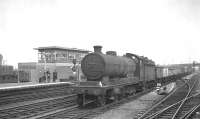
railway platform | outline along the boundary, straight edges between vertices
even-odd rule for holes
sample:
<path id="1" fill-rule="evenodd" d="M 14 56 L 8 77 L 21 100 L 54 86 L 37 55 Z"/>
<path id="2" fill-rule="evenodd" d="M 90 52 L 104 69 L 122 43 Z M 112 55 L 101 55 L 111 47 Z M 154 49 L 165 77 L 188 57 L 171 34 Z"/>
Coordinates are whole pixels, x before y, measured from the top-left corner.
<path id="1" fill-rule="evenodd" d="M 0 85 L 0 89 L 6 88 L 9 87 L 21 86 L 32 85 L 39 84 L 37 83 L 29 82 L 25 82 L 23 83 L 1 83 Z"/>
<path id="2" fill-rule="evenodd" d="M 75 83 L 67 82 L 62 82 L 48 83 L 39 83 L 27 82 L 25 83 L 14 83 L 0 84 L 0 92 L 3 91 L 15 90 L 28 89 L 36 88 L 45 87 L 57 86 L 62 85 L 72 85 Z"/>

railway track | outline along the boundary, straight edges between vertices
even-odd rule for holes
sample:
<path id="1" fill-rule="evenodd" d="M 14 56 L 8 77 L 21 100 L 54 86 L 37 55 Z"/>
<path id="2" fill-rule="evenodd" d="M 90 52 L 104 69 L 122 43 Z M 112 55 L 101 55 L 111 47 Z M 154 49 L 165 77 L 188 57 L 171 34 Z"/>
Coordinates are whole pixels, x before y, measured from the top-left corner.
<path id="1" fill-rule="evenodd" d="M 3 106 L 15 105 L 17 103 L 28 101 L 30 101 L 40 99 L 55 97 L 59 96 L 63 96 L 67 94 L 71 94 L 71 91 L 69 86 L 61 85 L 60 87 L 59 85 L 55 87 L 44 87 L 34 88 L 20 89 L 14 90 L 0 91 L 0 104 L 1 108 Z"/>
<path id="2" fill-rule="evenodd" d="M 184 119 L 199 119 L 200 117 L 200 104 L 199 104 L 195 106 L 185 114 Z"/>
<path id="3" fill-rule="evenodd" d="M 186 82 L 186 84 L 176 90 L 175 92 L 168 96 L 150 109 L 140 116 L 139 115 L 139 119 L 180 119 L 178 118 L 183 119 L 183 116 L 186 116 L 188 111 L 192 110 L 195 106 L 199 104 L 199 94 L 196 94 L 195 88 L 197 85 L 195 84 L 198 84 L 198 75 L 196 75 L 190 80 Z M 137 116 L 136 118 L 138 118 Z"/>
<path id="4" fill-rule="evenodd" d="M 0 112 L 0 118 L 7 119 L 22 119 L 31 118 L 35 116 L 50 112 L 62 109 L 66 109 L 64 108 L 69 107 L 76 105 L 76 100 L 75 102 L 76 96 L 75 94 L 72 95 L 62 96 L 54 98 L 33 101 L 29 103 L 26 103 L 23 105 L 13 107 L 9 107 L 2 109 L 1 107 Z"/>
<path id="5" fill-rule="evenodd" d="M 190 118 L 189 118 L 189 114 L 198 106 L 199 106 L 200 93 L 196 94 L 195 94 L 191 96 L 186 99 L 185 100 L 186 101 L 188 102 L 183 104 L 185 105 L 182 105 L 184 101 L 182 100 L 170 106 L 169 106 L 162 110 L 147 117 L 144 118 L 147 119 L 175 119 L 192 119 Z M 182 108 L 179 108 L 180 107 Z"/>
<path id="6" fill-rule="evenodd" d="M 67 108 L 59 111 L 54 112 L 44 115 L 38 115 L 32 118 L 37 119 L 64 119 L 62 118 L 71 119 L 89 119 L 105 112 L 109 110 L 117 107 L 121 105 L 122 104 L 132 101 L 134 99 L 135 99 L 140 96 L 145 94 L 146 93 L 150 92 L 152 90 L 149 90 L 144 92 L 138 93 L 136 95 L 128 97 L 128 98 L 117 101 L 114 102 L 101 107 L 94 108 L 93 106 L 88 106 L 87 108 L 83 108 L 83 109 L 78 107 L 78 105 L 76 105 L 72 107 Z"/>
<path id="7" fill-rule="evenodd" d="M 94 117 L 116 107 L 120 106 L 122 104 L 129 102 L 138 97 L 150 91 L 150 90 L 144 92 L 138 93 L 135 95 L 122 100 L 117 101 L 99 108 L 93 108 L 95 107 L 89 108 L 81 109 L 77 106 L 76 101 L 76 95 L 70 95 L 65 91 L 70 89 L 68 88 L 70 87 L 58 87 L 57 91 L 55 88 L 51 88 L 45 91 L 38 90 L 34 92 L 33 90 L 31 94 L 30 91 L 24 91 L 21 97 L 19 96 L 20 92 L 12 96 L 12 95 L 8 96 L 9 94 L 2 97 L 0 98 L 3 99 L 10 99 L 13 104 L 14 102 L 15 97 L 18 101 L 19 99 L 19 106 L 16 102 L 14 105 L 10 104 L 3 105 L 3 101 L 1 99 L 0 102 L 0 107 L 1 105 L 0 112 L 0 118 L 5 119 L 28 119 L 26 118 L 35 119 L 51 119 L 58 118 L 56 119 L 63 118 L 78 119 L 76 118 L 88 119 Z M 15 96 L 17 95 L 18 97 Z"/>
<path id="8" fill-rule="evenodd" d="M 65 83 L 56 84 L 46 84 L 37 86 L 24 87 L 14 88 L 8 89 L 3 90 L 5 89 L 0 90 L 0 118 L 7 119 L 12 119 L 21 118 L 19 119 L 25 118 L 29 118 L 40 114 L 49 112 L 68 107 L 69 106 L 75 105 L 76 95 L 71 93 L 73 92 L 72 91 L 69 84 Z"/>
<path id="9" fill-rule="evenodd" d="M 128 97 L 128 98 L 111 103 L 106 105 L 102 107 L 94 107 L 94 105 L 90 106 L 86 108 L 82 108 L 80 109 L 76 104 L 65 106 L 65 108 L 58 108 L 54 110 L 49 110 L 45 112 L 37 113 L 34 114 L 36 115 L 26 116 L 26 118 L 35 119 L 61 119 L 65 118 L 72 119 L 89 119 L 94 117 L 100 114 L 104 113 L 109 110 L 112 109 L 116 108 L 122 104 L 129 102 L 142 95 L 146 93 L 152 91 L 150 90 L 144 92 L 138 93 L 136 95 Z M 66 100 L 65 102 L 67 102 Z"/>

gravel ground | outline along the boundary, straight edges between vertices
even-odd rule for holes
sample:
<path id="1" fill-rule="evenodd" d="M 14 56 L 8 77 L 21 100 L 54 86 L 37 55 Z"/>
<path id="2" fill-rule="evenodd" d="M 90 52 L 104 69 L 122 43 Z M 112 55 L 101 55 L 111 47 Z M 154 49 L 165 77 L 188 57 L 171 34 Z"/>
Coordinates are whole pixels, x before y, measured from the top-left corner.
<path id="1" fill-rule="evenodd" d="M 132 119 L 142 112 L 143 112 L 153 106 L 157 101 L 161 100 L 164 96 L 165 95 L 158 95 L 156 92 L 156 90 L 145 95 L 140 97 L 133 101 L 129 103 L 124 104 L 121 106 L 115 109 L 113 109 L 109 111 L 94 118 L 92 119 Z M 174 83 L 167 85 L 167 93 L 168 91 L 171 92 L 176 86 L 176 84 Z M 197 91 L 200 91 L 200 81 L 199 83 L 199 87 L 197 86 L 198 87 Z M 189 78 L 193 76 L 192 74 L 191 76 L 187 78 Z"/>
<path id="2" fill-rule="evenodd" d="M 155 104 L 155 102 L 159 100 L 163 97 L 165 96 L 161 95 L 157 95 L 154 90 L 153 92 L 151 92 L 143 96 L 142 96 L 135 100 L 129 103 L 124 104 L 118 108 L 116 109 L 111 110 L 92 119 L 134 119 L 132 118 L 136 116 L 136 114 L 138 114 L 140 112 L 145 110 L 149 108 L 154 104 Z"/>

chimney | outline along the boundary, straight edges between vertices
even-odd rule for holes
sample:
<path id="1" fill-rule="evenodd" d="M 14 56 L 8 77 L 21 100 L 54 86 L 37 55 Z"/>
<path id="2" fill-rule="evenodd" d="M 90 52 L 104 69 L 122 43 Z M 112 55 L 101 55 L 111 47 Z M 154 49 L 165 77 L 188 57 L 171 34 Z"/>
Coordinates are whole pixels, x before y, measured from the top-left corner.
<path id="1" fill-rule="evenodd" d="M 94 48 L 94 52 L 97 53 L 103 53 L 101 52 L 102 46 L 96 45 L 98 46 L 93 46 Z"/>
<path id="2" fill-rule="evenodd" d="M 117 56 L 117 55 L 116 51 L 107 51 L 106 54 L 109 55 L 113 56 Z"/>

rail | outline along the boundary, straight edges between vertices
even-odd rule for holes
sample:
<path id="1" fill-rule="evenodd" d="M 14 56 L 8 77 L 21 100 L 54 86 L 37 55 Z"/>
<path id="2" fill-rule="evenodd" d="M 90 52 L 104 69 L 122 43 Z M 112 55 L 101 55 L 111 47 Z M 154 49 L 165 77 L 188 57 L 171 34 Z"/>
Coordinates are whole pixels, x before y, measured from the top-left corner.
<path id="1" fill-rule="evenodd" d="M 57 98 L 53 98 L 48 100 L 38 101 L 40 102 L 34 101 L 33 100 L 30 104 L 26 104 L 19 106 L 13 107 L 9 107 L 6 109 L 4 109 L 0 110 L 0 118 L 7 119 L 14 119 L 18 118 L 22 119 L 29 118 L 46 113 L 60 109 L 61 109 L 72 106 L 76 104 L 75 100 L 76 96 L 74 93 L 73 95 L 69 95 Z"/>
<path id="2" fill-rule="evenodd" d="M 143 114 L 139 119 L 150 119 L 162 117 L 166 118 L 175 119 L 182 117 L 180 116 L 186 114 L 186 112 L 194 108 L 194 104 L 191 108 L 191 104 L 189 108 L 188 104 L 186 107 L 187 101 L 189 104 L 189 100 L 196 95 L 190 96 L 192 93 L 193 92 L 194 94 L 194 88 L 197 83 L 198 79 L 192 79 L 185 83 L 188 87 L 187 95 L 183 97 L 180 101 L 177 101 L 171 104 L 166 104 L 170 102 L 169 101 L 167 102 L 170 98 L 174 98 L 173 97 L 172 95 L 177 91 L 184 87 L 184 85 L 174 91 L 173 94 L 170 95 L 165 98 L 150 109 Z M 164 102 L 163 106 L 160 106 L 162 102 L 163 104 Z M 190 84 L 191 83 L 193 84 Z"/>
<path id="3" fill-rule="evenodd" d="M 42 116 L 36 119 L 49 119 L 60 118 L 77 119 L 87 119 L 98 115 L 99 114 L 103 113 L 111 109 L 111 108 L 115 108 L 120 105 L 131 101 L 136 98 L 149 92 L 153 90 L 146 90 L 148 91 L 141 92 L 133 96 L 131 96 L 127 98 L 120 100 L 104 105 L 105 106 L 95 108 L 93 107 L 84 108 L 84 109 L 76 107 L 74 108 L 63 110 L 60 111 L 49 115 Z"/>

